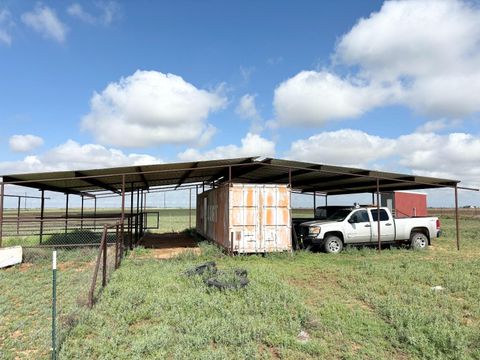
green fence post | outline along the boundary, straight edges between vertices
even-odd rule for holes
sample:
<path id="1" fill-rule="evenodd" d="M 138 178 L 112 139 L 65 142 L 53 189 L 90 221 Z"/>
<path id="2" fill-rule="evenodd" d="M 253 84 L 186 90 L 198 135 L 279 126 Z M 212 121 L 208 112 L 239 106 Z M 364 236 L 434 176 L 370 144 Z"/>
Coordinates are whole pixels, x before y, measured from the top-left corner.
<path id="1" fill-rule="evenodd" d="M 52 256 L 52 312 L 52 360 L 56 360 L 56 350 L 57 352 L 56 345 L 56 282 L 57 260 L 57 252 L 58 251 L 54 250 Z"/>

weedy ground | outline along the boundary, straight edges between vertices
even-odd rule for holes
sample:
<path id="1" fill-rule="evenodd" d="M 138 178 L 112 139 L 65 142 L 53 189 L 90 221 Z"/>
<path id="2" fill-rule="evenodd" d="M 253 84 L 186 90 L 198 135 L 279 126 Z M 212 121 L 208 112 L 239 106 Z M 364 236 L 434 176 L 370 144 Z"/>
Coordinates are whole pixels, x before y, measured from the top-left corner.
<path id="1" fill-rule="evenodd" d="M 426 251 L 413 251 L 403 248 L 385 248 L 380 253 L 372 248 L 349 248 L 338 256 L 301 251 L 291 254 L 227 257 L 212 244 L 201 243 L 203 255 L 186 254 L 171 260 L 144 259 L 148 249 L 138 249 L 142 254 L 142 260 L 134 256 L 127 257 L 120 269 L 116 271 L 93 310 L 80 313 L 61 345 L 60 359 L 157 359 L 161 358 L 190 359 L 231 359 L 248 358 L 271 359 L 480 359 L 480 221 L 476 219 L 461 219 L 462 247 L 460 252 L 455 251 L 454 220 L 446 217 L 442 221 L 445 234 Z M 15 267 L 0 273 L 3 290 L 5 285 L 11 290 L 0 295 L 0 358 L 28 357 L 30 351 L 37 351 L 35 357 L 48 356 L 48 338 L 45 342 L 30 329 L 49 329 L 49 308 L 34 305 L 48 301 L 50 294 L 50 274 L 46 264 L 44 270 Z M 219 269 L 247 269 L 250 283 L 245 289 L 233 291 L 219 291 L 207 287 L 200 277 L 184 275 L 185 271 L 196 265 L 214 260 Z M 79 277 L 82 271 L 73 266 L 64 270 L 63 276 Z M 76 292 L 75 281 L 64 282 L 64 291 Z M 433 286 L 441 286 L 443 290 L 432 291 Z M 301 331 L 307 332 L 308 336 L 298 337 Z"/>

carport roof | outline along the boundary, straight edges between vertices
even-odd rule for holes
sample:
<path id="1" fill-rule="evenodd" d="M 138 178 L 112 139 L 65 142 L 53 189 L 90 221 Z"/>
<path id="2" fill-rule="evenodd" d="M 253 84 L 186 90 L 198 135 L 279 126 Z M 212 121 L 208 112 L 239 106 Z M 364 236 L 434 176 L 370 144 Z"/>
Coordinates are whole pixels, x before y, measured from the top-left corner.
<path id="1" fill-rule="evenodd" d="M 147 165 L 72 171 L 17 174 L 3 176 L 4 183 L 14 184 L 44 190 L 78 195 L 107 190 L 120 194 L 124 178 L 126 191 L 163 186 L 179 186 L 195 183 L 227 182 L 230 178 L 232 182 L 253 183 L 286 184 L 291 182 L 292 188 L 304 192 L 317 192 L 332 195 L 368 192 L 376 192 L 378 179 L 381 191 L 422 189 L 444 187 L 455 187 L 460 181 L 446 179 L 355 168 L 269 158 L 246 157 L 242 158 Z"/>

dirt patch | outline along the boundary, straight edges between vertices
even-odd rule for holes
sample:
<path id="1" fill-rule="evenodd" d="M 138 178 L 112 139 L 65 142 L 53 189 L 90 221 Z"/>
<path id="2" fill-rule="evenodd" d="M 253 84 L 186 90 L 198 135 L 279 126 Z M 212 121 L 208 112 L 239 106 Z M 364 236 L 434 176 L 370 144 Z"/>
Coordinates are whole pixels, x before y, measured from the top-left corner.
<path id="1" fill-rule="evenodd" d="M 146 234 L 141 240 L 139 245 L 151 250 L 147 254 L 136 256 L 138 258 L 144 258 L 167 259 L 175 257 L 183 253 L 190 252 L 197 254 L 201 253 L 200 249 L 192 237 L 183 233 L 168 233 L 164 234 Z"/>
<path id="2" fill-rule="evenodd" d="M 57 267 L 59 271 L 73 270 L 78 272 L 82 271 L 86 268 L 93 266 L 93 262 L 86 262 L 88 263 L 82 262 L 70 261 L 66 261 L 64 262 L 58 263 Z"/>

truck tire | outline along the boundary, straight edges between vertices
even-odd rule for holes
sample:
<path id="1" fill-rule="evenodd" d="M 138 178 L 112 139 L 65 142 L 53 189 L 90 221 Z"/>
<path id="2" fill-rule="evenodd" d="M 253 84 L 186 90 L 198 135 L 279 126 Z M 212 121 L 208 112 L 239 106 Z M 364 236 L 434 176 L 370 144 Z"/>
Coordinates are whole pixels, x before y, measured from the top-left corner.
<path id="1" fill-rule="evenodd" d="M 428 239 L 426 235 L 420 232 L 413 232 L 410 239 L 411 241 L 411 248 L 415 250 L 423 250 L 427 248 L 428 244 Z"/>
<path id="2" fill-rule="evenodd" d="M 341 239 L 337 236 L 331 235 L 326 238 L 324 245 L 324 249 L 326 253 L 331 253 L 336 254 L 340 253 L 343 249 L 343 243 Z"/>

